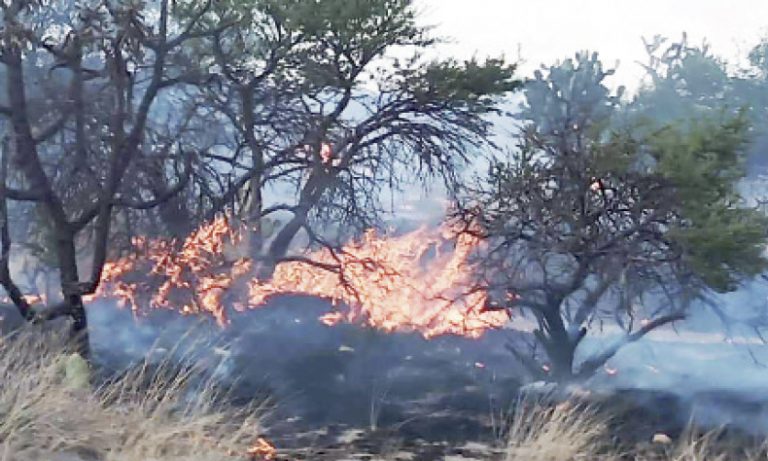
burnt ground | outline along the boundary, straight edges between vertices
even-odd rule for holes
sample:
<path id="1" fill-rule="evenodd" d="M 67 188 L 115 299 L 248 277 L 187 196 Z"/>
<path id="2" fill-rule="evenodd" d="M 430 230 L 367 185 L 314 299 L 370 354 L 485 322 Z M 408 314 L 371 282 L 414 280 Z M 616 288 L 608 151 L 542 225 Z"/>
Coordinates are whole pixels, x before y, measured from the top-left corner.
<path id="1" fill-rule="evenodd" d="M 118 369 L 140 359 L 152 348 L 171 350 L 181 339 L 202 350 L 196 358 L 211 361 L 214 372 L 233 384 L 231 397 L 238 405 L 267 398 L 273 408 L 266 424 L 270 431 L 267 436 L 294 459 L 343 459 L 341 452 L 349 450 L 370 453 L 418 452 L 417 460 L 442 459 L 448 454 L 458 456 L 476 454 L 488 459 L 487 446 L 495 441 L 499 414 L 508 409 L 520 385 L 520 375 L 504 346 L 512 332 L 493 331 L 480 340 L 444 336 L 429 341 L 416 334 L 389 334 L 352 325 L 325 326 L 316 319 L 329 308 L 325 303 L 301 297 L 283 297 L 260 309 L 233 316 L 233 323 L 223 331 L 207 323 L 198 324 L 192 318 L 180 318 L 170 312 L 155 312 L 135 322 L 130 313 L 107 306 L 91 307 L 92 338 L 96 355 L 105 366 Z"/>
<path id="2" fill-rule="evenodd" d="M 416 334 L 388 334 L 352 325 L 325 326 L 316 320 L 329 306 L 315 299 L 283 296 L 263 308 L 234 316 L 231 326 L 223 330 L 208 321 L 186 317 L 167 311 L 156 311 L 136 321 L 130 313 L 105 303 L 88 307 L 96 358 L 105 369 L 119 370 L 143 359 L 153 349 L 160 356 L 177 353 L 210 363 L 212 372 L 232 386 L 231 398 L 238 404 L 268 399 L 273 409 L 266 420 L 267 435 L 289 459 L 337 460 L 346 459 L 371 459 L 371 453 L 388 454 L 390 459 L 436 460 L 441 459 L 494 459 L 504 418 L 518 399 L 522 375 L 504 346 L 516 333 L 509 331 L 491 331 L 479 340 L 446 336 L 427 341 Z M 626 386 L 592 393 L 589 399 L 608 409 L 613 418 L 615 444 L 624 447 L 646 442 L 659 431 L 676 438 L 692 418 L 712 427 L 733 422 L 736 431 L 768 426 L 768 400 L 765 389 L 749 392 L 710 388 L 691 391 L 684 386 L 665 390 Z"/>

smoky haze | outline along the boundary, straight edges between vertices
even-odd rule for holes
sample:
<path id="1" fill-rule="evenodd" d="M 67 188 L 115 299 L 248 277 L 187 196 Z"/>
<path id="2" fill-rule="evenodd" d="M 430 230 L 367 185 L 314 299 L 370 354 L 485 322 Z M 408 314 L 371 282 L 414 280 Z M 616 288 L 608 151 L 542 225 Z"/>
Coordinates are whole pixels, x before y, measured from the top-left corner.
<path id="1" fill-rule="evenodd" d="M 699 133 L 693 120 L 709 120 L 718 129 L 743 116 L 745 140 L 714 150 L 736 155 L 747 171 L 738 181 L 740 208 L 764 210 L 768 199 L 768 1 L 589 1 L 417 0 L 418 23 L 405 14 L 396 38 L 388 37 L 395 57 L 411 46 L 430 59 L 504 56 L 520 65 L 514 72 L 495 61 L 437 66 L 385 59 L 357 72 L 352 41 L 317 29 L 314 16 L 297 21 L 315 41 L 294 46 L 260 36 L 263 17 L 254 13 L 252 29 L 224 36 L 204 33 L 174 41 L 168 62 L 141 39 L 126 48 L 130 70 L 118 53 L 91 52 L 83 63 L 106 70 L 83 74 L 80 64 L 34 41 L 26 62 L 31 119 L 40 165 L 61 197 L 32 195 L 23 142 L 4 149 L 15 161 L 3 177 L 9 188 L 7 215 L 11 276 L 25 294 L 44 294 L 49 308 L 65 306 L 64 313 L 87 312 L 88 345 L 105 373 L 119 373 L 149 357 L 200 361 L 243 402 L 269 397 L 276 406 L 273 422 L 276 432 L 338 424 L 397 427 L 412 437 L 471 439 L 488 431 L 488 414 L 503 413 L 516 401 L 519 388 L 538 389 L 541 379 L 561 379 L 550 372 L 555 340 L 542 335 L 549 318 L 518 306 L 511 288 L 484 299 L 480 315 L 510 316 L 504 329 L 484 325 L 476 337 L 467 332 L 468 313 L 412 321 L 422 299 L 397 295 L 400 288 L 426 282 L 441 297 L 479 266 L 520 282 L 534 257 L 519 256 L 523 269 L 491 265 L 491 230 L 466 226 L 477 261 L 450 264 L 461 246 L 450 236 L 422 251 L 406 244 L 391 260 L 411 262 L 389 272 L 374 257 L 392 257 L 386 250 L 418 228 L 439 229 L 448 214 L 472 213 L 484 191 L 501 183 L 522 197 L 497 169 L 566 131 L 578 147 L 595 126 L 597 150 L 628 127 L 662 126 L 676 128 L 671 152 L 691 152 L 711 130 Z M 560 340 L 576 348 L 566 361 L 569 374 L 615 344 L 625 345 L 579 385 L 595 395 L 637 393 L 639 407 L 668 407 L 670 430 L 678 430 L 693 419 L 710 428 L 729 423 L 746 430 L 768 432 L 768 283 L 762 274 L 730 269 L 754 255 L 745 251 L 720 266 L 682 321 L 673 320 L 629 342 L 630 335 L 672 310 L 661 289 L 616 307 L 648 271 L 624 276 L 634 261 L 608 261 L 602 270 L 617 288 L 580 310 L 563 299 Z M 379 287 L 402 304 L 379 316 L 367 305 L 344 317 L 358 294 L 337 294 L 358 280 L 374 280 L 354 273 L 382 274 Z M 603 194 L 614 165 L 580 165 L 573 185 L 574 193 Z M 660 162 L 627 141 L 633 159 L 622 173 L 653 169 Z M 426 25 L 452 41 L 432 47 L 415 39 Z M 664 234 L 688 210 L 673 209 L 651 235 Z M 78 46 L 60 28 L 40 34 L 62 46 Z M 453 334 L 424 337 L 430 321 L 448 323 Z M 602 285 L 597 274 L 571 300 L 590 304 L 585 293 Z M 17 310 L 9 308 L 0 321 L 4 330 L 23 322 Z M 3 122 L 0 127 L 10 141 L 25 140 L 12 130 L 29 121 Z M 272 46 L 285 61 L 271 67 L 258 46 Z M 420 277 L 438 259 L 448 268 L 445 277 Z M 0 95 L 0 113 L 12 113 L 13 88 Z M 323 27 L 352 27 L 323 9 Z M 231 212 L 231 227 L 207 228 L 203 224 Z M 626 204 L 645 200 L 644 182 L 636 183 Z M 570 103 L 590 106 L 581 119 L 571 121 Z M 701 233 L 730 250 L 731 236 Z M 131 37 L 163 33 L 161 27 L 139 27 Z M 730 184 L 712 201 L 731 205 Z M 159 10 L 152 9 L 134 21 L 158 21 Z M 566 276 L 565 271 L 549 278 L 549 260 L 542 265 L 544 282 Z M 537 235 L 565 235 L 568 223 Z M 515 352 L 538 359 L 531 371 Z M 255 289 L 262 288 L 263 303 L 248 304 Z M 116 126 L 129 131 L 122 141 L 110 133 Z M 647 207 L 676 202 L 663 194 Z M 317 271 L 336 276 L 329 289 Z M 101 285 L 85 290 L 94 270 Z M 564 111 L 548 91 L 567 98 Z M 529 211 L 533 222 L 550 202 Z M 543 162 L 508 174 L 547 168 Z M 574 215 L 576 207 L 565 201 L 564 214 Z M 1 67 L 0 86 L 11 85 Z M 205 40 L 223 41 L 207 51 Z M 301 262 L 316 272 L 294 270 Z M 214 23 L 228 12 L 205 17 Z M 558 253 L 552 268 L 568 258 Z M 581 321 L 572 311 L 591 313 Z M 678 302 L 688 293 L 668 295 Z M 504 250 L 524 247 L 515 241 Z"/>

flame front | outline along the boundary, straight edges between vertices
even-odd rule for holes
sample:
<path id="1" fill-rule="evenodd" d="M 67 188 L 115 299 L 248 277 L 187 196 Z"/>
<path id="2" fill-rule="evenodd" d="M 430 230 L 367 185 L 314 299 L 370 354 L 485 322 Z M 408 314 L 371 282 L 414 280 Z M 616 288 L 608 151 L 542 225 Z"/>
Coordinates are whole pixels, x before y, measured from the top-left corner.
<path id="1" fill-rule="evenodd" d="M 306 255 L 307 262 L 292 261 L 279 264 L 269 281 L 250 278 L 254 263 L 248 258 L 238 257 L 238 248 L 242 242 L 243 231 L 232 227 L 226 217 L 220 217 L 198 229 L 182 242 L 134 238 L 134 254 L 106 264 L 100 289 L 93 297 L 115 298 L 139 314 L 142 306 L 165 309 L 177 309 L 184 314 L 209 313 L 223 326 L 229 322 L 226 305 L 241 311 L 263 306 L 270 297 L 282 294 L 303 294 L 331 300 L 335 309 L 319 318 L 324 324 L 333 325 L 343 322 L 361 324 L 386 331 L 415 331 L 427 338 L 448 334 L 477 338 L 490 328 L 502 327 L 508 320 L 508 314 L 502 311 L 484 312 L 488 294 L 475 286 L 470 257 L 481 241 L 467 235 L 453 236 L 447 226 L 434 229 L 421 229 L 401 236 L 387 237 L 370 230 L 359 240 L 347 244 L 339 251 L 319 250 Z M 337 271 L 328 270 L 329 266 L 339 267 Z"/>

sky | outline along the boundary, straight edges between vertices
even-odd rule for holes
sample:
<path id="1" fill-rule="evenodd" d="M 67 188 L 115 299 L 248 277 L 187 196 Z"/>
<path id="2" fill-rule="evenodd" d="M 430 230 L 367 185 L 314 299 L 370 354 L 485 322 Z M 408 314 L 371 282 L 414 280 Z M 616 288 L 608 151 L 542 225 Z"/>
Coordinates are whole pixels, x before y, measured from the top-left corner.
<path id="1" fill-rule="evenodd" d="M 463 58 L 505 55 L 510 61 L 522 57 L 521 73 L 527 77 L 542 63 L 551 64 L 580 50 L 598 51 L 605 65 L 612 67 L 620 60 L 613 84 L 622 84 L 633 90 L 644 73 L 636 61 L 644 61 L 646 56 L 641 38 L 658 34 L 677 39 L 686 31 L 691 44 L 698 44 L 706 38 L 715 53 L 735 63 L 744 58 L 752 46 L 762 37 L 768 36 L 768 0 L 461 0 L 415 0 L 423 24 L 435 26 L 434 35 L 453 38 L 453 44 L 441 46 L 441 55 Z"/>

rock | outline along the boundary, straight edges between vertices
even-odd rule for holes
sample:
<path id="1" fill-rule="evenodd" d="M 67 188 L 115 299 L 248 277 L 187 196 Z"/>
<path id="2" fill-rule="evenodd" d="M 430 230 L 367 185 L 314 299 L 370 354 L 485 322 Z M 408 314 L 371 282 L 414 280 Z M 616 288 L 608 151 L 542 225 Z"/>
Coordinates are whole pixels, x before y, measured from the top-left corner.
<path id="1" fill-rule="evenodd" d="M 662 433 L 657 433 L 653 435 L 652 439 L 652 443 L 662 445 L 668 445 L 672 443 L 672 439 L 666 434 Z"/>

